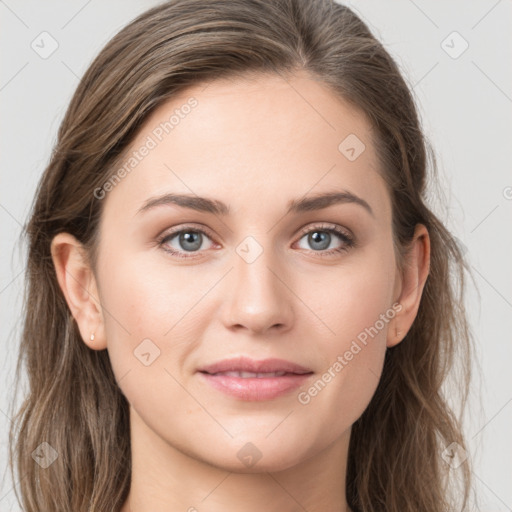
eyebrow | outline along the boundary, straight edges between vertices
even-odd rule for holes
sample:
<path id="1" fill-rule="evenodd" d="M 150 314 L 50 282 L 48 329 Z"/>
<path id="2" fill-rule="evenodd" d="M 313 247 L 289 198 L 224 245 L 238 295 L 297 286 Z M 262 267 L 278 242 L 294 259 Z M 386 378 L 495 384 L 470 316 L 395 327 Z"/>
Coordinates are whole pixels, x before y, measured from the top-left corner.
<path id="1" fill-rule="evenodd" d="M 228 205 L 218 200 L 194 195 L 174 194 L 171 193 L 148 199 L 137 212 L 137 214 L 150 210 L 159 206 L 173 204 L 181 207 L 222 216 L 229 215 L 231 211 Z M 348 191 L 340 191 L 338 192 L 328 192 L 289 201 L 287 205 L 287 214 L 292 213 L 300 213 L 309 211 L 320 210 L 336 204 L 345 204 L 349 203 L 356 204 L 362 207 L 374 217 L 374 212 L 368 203 L 363 199 Z"/>

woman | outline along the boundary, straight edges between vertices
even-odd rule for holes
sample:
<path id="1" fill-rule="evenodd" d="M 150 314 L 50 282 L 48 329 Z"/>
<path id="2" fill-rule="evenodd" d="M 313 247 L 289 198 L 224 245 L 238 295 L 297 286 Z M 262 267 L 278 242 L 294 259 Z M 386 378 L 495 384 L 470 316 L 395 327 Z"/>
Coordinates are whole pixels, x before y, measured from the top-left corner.
<path id="1" fill-rule="evenodd" d="M 20 476 L 21 500 L 25 511 L 280 510 L 388 512 L 466 510 L 471 481 L 462 428 L 440 389 L 457 354 L 464 370 L 459 390 L 465 403 L 469 381 L 471 339 L 461 297 L 466 267 L 457 244 L 427 205 L 427 148 L 410 91 L 391 57 L 352 10 L 327 0 L 227 1 L 174 0 L 147 11 L 119 32 L 100 53 L 81 80 L 60 128 L 57 144 L 41 182 L 26 231 L 29 243 L 26 312 L 20 359 L 26 358 L 31 389 L 11 431 L 12 456 Z M 444 486 L 459 476 L 463 490 Z"/>

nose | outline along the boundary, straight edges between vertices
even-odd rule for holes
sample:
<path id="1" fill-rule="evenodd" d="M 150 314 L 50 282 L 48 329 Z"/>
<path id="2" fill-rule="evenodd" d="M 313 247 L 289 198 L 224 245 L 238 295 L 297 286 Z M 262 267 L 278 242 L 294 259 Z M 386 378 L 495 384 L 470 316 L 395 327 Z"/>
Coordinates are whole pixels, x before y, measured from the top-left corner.
<path id="1" fill-rule="evenodd" d="M 235 252 L 233 259 L 234 268 L 226 285 L 227 289 L 225 296 L 223 320 L 227 328 L 231 329 L 246 330 L 255 334 L 269 334 L 275 331 L 283 332 L 291 327 L 293 318 L 293 294 L 289 286 L 278 262 L 270 249 L 266 249 L 253 261 L 245 259 Z"/>

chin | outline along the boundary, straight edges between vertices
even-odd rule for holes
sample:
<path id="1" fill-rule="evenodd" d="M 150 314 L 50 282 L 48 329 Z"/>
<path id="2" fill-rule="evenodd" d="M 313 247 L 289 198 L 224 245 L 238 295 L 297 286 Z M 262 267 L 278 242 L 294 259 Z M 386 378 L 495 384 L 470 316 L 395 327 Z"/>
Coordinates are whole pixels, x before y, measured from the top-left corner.
<path id="1" fill-rule="evenodd" d="M 273 446 L 268 446 L 259 448 L 250 442 L 248 442 L 234 450 L 233 456 L 226 458 L 226 453 L 225 451 L 217 457 L 213 454 L 209 457 L 203 460 L 211 465 L 223 470 L 237 473 L 252 474 L 283 471 L 295 466 L 305 460 L 310 456 L 306 453 L 298 454 L 296 449 L 286 451 Z M 227 451 L 231 452 L 231 448 Z"/>

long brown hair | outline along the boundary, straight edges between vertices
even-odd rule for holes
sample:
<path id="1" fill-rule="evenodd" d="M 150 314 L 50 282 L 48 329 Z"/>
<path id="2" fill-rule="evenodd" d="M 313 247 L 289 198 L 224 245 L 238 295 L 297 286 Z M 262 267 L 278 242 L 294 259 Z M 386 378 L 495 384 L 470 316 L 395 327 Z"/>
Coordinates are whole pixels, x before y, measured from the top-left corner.
<path id="1" fill-rule="evenodd" d="M 64 117 L 49 164 L 43 173 L 24 233 L 28 240 L 28 259 L 24 307 L 24 323 L 15 383 L 25 365 L 28 376 L 29 392 L 16 414 L 10 433 L 10 465 L 14 480 L 20 480 L 21 502 L 26 512 L 119 510 L 126 499 L 130 486 L 131 466 L 128 402 L 117 385 L 106 350 L 94 352 L 85 345 L 57 282 L 50 251 L 51 239 L 59 232 L 69 232 L 86 246 L 94 270 L 98 245 L 98 225 L 104 203 L 93 192 L 111 176 L 146 118 L 159 106 L 189 86 L 223 78 L 275 72 L 285 78 L 300 70 L 308 73 L 367 116 L 375 130 L 377 151 L 393 205 L 393 231 L 399 257 L 405 253 L 417 223 L 426 225 L 431 239 L 431 266 L 417 316 L 405 339 L 386 353 L 382 378 L 368 407 L 352 427 L 346 481 L 346 499 L 355 512 L 440 512 L 466 509 L 471 487 L 470 459 L 455 469 L 441 456 L 450 444 L 467 451 L 461 421 L 470 386 L 472 339 L 463 303 L 465 275 L 469 267 L 459 246 L 442 223 L 427 206 L 427 186 L 435 177 L 435 157 L 421 129 L 413 95 L 393 59 L 353 10 L 329 0 L 171 0 L 145 12 L 120 31 L 99 54 L 83 76 Z M 460 394 L 460 415 L 450 408 L 441 386 L 459 364 L 457 387 Z M 44 470 L 31 455 L 44 440 L 59 456 Z M 455 475 L 461 482 L 460 492 L 452 493 L 447 486 Z"/>

